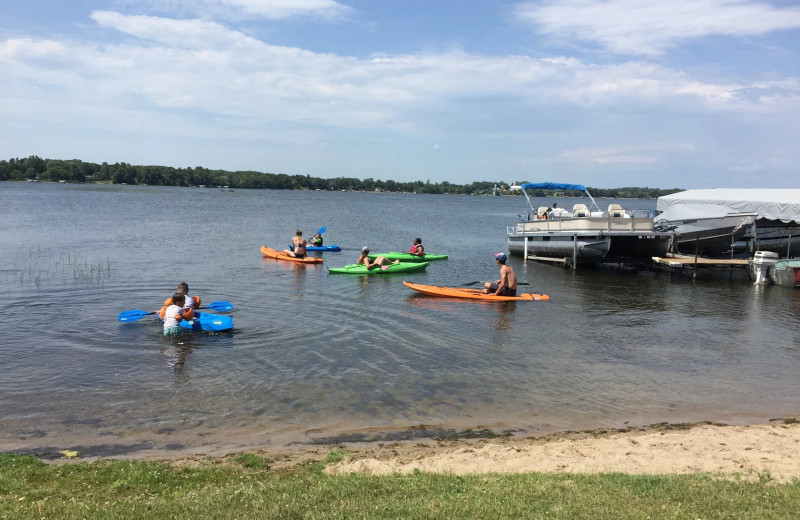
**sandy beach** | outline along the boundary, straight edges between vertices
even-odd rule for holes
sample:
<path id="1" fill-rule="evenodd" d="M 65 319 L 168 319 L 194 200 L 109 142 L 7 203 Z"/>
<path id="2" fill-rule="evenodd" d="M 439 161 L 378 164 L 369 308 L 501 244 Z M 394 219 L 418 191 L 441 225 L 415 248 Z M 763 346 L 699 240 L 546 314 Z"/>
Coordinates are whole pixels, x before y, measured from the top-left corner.
<path id="1" fill-rule="evenodd" d="M 329 473 L 338 474 L 353 472 L 376 475 L 419 471 L 464 474 L 499 472 L 513 473 L 530 472 L 561 472 L 584 473 L 619 472 L 634 474 L 685 474 L 690 473 L 737 474 L 754 480 L 767 475 L 777 482 L 788 482 L 800 478 L 800 422 L 794 419 L 783 419 L 764 424 L 736 426 L 703 423 L 688 425 L 655 425 L 644 428 L 564 433 L 535 438 L 503 437 L 488 439 L 467 439 L 372 445 L 343 445 L 336 447 L 348 452 L 352 456 L 326 469 Z M 322 456 L 335 447 L 321 447 L 312 451 Z"/>

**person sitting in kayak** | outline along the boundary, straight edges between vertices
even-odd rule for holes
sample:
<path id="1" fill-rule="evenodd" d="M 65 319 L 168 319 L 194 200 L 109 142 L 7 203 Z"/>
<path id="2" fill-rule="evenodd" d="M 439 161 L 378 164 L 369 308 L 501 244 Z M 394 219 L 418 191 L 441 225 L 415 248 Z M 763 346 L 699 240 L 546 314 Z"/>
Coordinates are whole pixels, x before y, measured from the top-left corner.
<path id="1" fill-rule="evenodd" d="M 424 248 L 421 242 L 421 238 L 415 238 L 413 244 L 408 252 L 412 255 L 421 257 L 425 255 Z"/>
<path id="2" fill-rule="evenodd" d="M 306 242 L 303 238 L 301 229 L 296 229 L 296 235 L 292 239 L 292 244 L 293 250 L 287 249 L 283 250 L 283 254 L 300 259 L 305 258 L 306 254 Z"/>
<path id="3" fill-rule="evenodd" d="M 201 298 L 198 296 L 189 296 L 189 287 L 187 282 L 181 282 L 177 285 L 176 292 L 184 295 L 183 313 L 185 320 L 190 320 L 194 318 L 194 309 L 200 308 L 201 302 Z M 173 297 L 170 297 L 165 301 L 163 306 L 159 313 L 162 320 L 165 319 L 166 309 L 173 304 Z"/>
<path id="4" fill-rule="evenodd" d="M 483 293 L 488 294 L 493 294 L 499 296 L 516 296 L 517 285 L 517 281 L 515 273 L 511 267 L 506 265 L 507 257 L 504 253 L 496 253 L 495 256 L 497 262 L 500 267 L 500 279 L 492 283 L 488 282 L 485 283 Z"/>
<path id="5" fill-rule="evenodd" d="M 180 322 L 187 319 L 184 312 L 185 296 L 179 292 L 175 292 L 171 299 L 172 303 L 166 309 L 163 317 L 164 321 L 163 336 L 175 336 L 180 334 L 181 330 L 179 326 Z"/>
<path id="6" fill-rule="evenodd" d="M 368 257 L 369 253 L 369 250 L 367 246 L 363 246 L 361 254 L 356 263 L 358 265 L 364 265 L 368 269 L 372 269 L 376 267 L 379 267 L 384 270 L 390 267 L 386 264 L 389 262 L 384 256 L 379 256 L 372 260 Z M 398 264 L 400 260 L 395 260 L 392 264 Z"/>
<path id="7" fill-rule="evenodd" d="M 311 239 L 307 241 L 307 244 L 312 246 L 319 247 L 323 246 L 323 240 L 322 236 L 318 233 L 311 237 Z"/>

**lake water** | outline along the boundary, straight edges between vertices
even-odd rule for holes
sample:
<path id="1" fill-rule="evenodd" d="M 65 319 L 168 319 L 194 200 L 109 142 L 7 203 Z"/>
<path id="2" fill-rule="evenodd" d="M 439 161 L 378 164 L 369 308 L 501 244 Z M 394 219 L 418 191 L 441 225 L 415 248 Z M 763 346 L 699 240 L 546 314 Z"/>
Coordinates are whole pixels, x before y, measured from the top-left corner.
<path id="1" fill-rule="evenodd" d="M 739 424 L 800 415 L 800 291 L 773 286 L 755 286 L 744 276 L 693 279 L 648 271 L 605 269 L 572 269 L 511 259 L 510 263 L 531 291 L 549 294 L 551 301 L 496 304 L 438 299 L 412 293 L 401 280 L 453 286 L 498 277 L 493 253 L 506 249 L 505 229 L 524 210 L 524 198 L 216 189 L 16 183 L 0 183 L 0 335 L 0 448 L 58 458 L 60 449 L 80 449 L 83 456 L 135 456 L 184 452 L 215 454 L 258 447 L 281 447 L 360 440 L 388 441 L 462 434 L 470 429 L 533 435 L 572 430 L 708 420 Z M 235 304 L 233 332 L 164 338 L 161 323 L 148 317 L 133 323 L 118 323 L 117 314 L 126 309 L 157 310 L 181 280 L 206 302 L 226 300 Z M 449 260 L 430 264 L 425 273 L 368 277 L 328 274 L 326 268 L 353 263 L 364 244 L 374 252 L 405 250 L 420 236 L 428 252 L 450 254 Z M 262 258 L 261 245 L 284 249 L 298 226 L 309 236 L 325 224 L 325 244 L 338 244 L 344 251 L 323 253 L 324 264 L 304 266 Z M 624 206 L 653 207 L 656 201 L 621 201 Z"/>

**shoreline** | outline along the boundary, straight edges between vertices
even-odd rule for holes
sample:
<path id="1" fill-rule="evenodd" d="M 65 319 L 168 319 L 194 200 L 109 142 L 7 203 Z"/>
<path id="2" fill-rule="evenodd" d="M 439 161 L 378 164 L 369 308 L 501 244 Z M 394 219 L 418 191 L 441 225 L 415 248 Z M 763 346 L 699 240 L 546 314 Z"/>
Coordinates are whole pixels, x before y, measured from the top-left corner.
<path id="1" fill-rule="evenodd" d="M 423 438 L 399 441 L 348 442 L 299 445 L 287 448 L 252 447 L 215 453 L 180 452 L 169 455 L 157 453 L 48 459 L 48 463 L 78 463 L 101 459 L 158 461 L 177 466 L 199 465 L 214 460 L 226 461 L 246 452 L 266 458 L 272 470 L 290 469 L 300 464 L 324 460 L 329 453 L 336 451 L 344 455 L 343 460 L 326 468 L 328 474 L 357 473 L 367 475 L 408 474 L 417 471 L 459 475 L 489 473 L 582 473 L 683 474 L 706 473 L 754 480 L 767 479 L 780 483 L 800 480 L 800 419 L 789 417 L 744 425 L 709 422 L 681 423 L 658 423 L 646 426 L 570 431 L 534 436 L 517 436 L 483 432 L 451 438 Z M 36 450 L 19 450 L 33 455 Z"/>

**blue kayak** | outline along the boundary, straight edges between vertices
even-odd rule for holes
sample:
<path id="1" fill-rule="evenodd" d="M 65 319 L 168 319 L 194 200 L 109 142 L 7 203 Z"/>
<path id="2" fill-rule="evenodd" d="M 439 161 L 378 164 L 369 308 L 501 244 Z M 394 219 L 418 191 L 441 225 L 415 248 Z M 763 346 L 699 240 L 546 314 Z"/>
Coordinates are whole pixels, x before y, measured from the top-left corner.
<path id="1" fill-rule="evenodd" d="M 307 245 L 306 248 L 307 251 L 341 251 L 341 249 L 338 245 L 318 246 L 313 246 Z M 293 245 L 289 245 L 289 249 L 293 251 L 294 249 Z"/>
<path id="2" fill-rule="evenodd" d="M 337 245 L 329 245 L 327 246 L 306 246 L 306 250 L 309 251 L 341 251 L 341 248 Z"/>
<path id="3" fill-rule="evenodd" d="M 212 331 L 210 332 L 226 331 L 233 328 L 233 318 L 229 316 L 203 312 L 199 312 L 195 311 L 193 320 L 189 321 L 181 321 L 179 325 L 184 329 L 199 331 Z"/>

